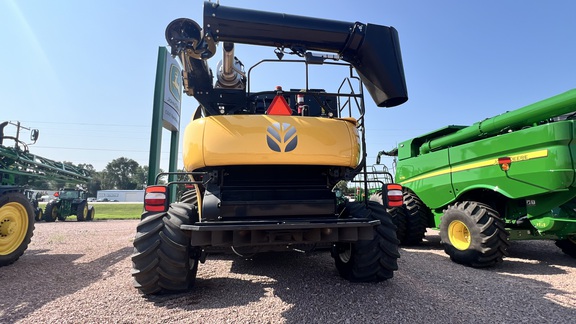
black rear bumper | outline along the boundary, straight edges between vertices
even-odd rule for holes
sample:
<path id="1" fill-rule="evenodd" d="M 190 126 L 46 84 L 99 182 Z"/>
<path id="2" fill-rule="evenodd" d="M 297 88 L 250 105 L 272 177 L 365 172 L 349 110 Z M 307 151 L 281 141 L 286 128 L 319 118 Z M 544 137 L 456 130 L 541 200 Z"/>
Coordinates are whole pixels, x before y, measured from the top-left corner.
<path id="1" fill-rule="evenodd" d="M 289 244 L 309 244 L 335 242 L 354 242 L 360 240 L 369 240 L 373 238 L 374 232 L 374 227 L 380 224 L 379 220 L 357 219 L 325 219 L 316 221 L 307 220 L 261 221 L 222 221 L 198 222 L 193 225 L 182 225 L 180 229 L 191 232 L 191 246 L 247 246 Z"/>

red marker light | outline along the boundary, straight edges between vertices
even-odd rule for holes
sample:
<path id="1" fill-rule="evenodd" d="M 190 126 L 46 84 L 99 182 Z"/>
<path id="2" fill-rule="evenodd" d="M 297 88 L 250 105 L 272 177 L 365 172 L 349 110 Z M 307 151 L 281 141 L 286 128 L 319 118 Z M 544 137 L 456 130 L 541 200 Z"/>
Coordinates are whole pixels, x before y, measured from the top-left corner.
<path id="1" fill-rule="evenodd" d="M 498 164 L 499 164 L 502 171 L 508 171 L 510 168 L 511 162 L 512 162 L 510 157 L 501 157 L 503 158 L 498 158 Z"/>
<path id="2" fill-rule="evenodd" d="M 387 187 L 387 197 L 388 207 L 401 207 L 403 204 L 403 197 L 402 186 L 397 184 L 388 184 Z"/>
<path id="3" fill-rule="evenodd" d="M 164 186 L 150 186 L 145 189 L 144 205 L 145 211 L 156 212 L 162 212 L 167 210 L 169 201 L 168 199 L 169 195 L 168 188 Z"/>

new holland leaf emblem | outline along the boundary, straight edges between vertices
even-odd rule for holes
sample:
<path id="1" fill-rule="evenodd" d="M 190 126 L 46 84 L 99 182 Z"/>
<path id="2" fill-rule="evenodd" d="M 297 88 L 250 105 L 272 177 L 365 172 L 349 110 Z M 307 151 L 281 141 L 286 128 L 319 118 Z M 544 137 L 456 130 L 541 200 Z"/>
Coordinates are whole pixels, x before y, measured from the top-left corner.
<path id="1" fill-rule="evenodd" d="M 295 149 L 297 145 L 297 139 L 296 128 L 291 125 L 287 123 L 282 123 L 276 122 L 267 128 L 267 143 L 270 149 L 277 152 L 289 152 Z"/>

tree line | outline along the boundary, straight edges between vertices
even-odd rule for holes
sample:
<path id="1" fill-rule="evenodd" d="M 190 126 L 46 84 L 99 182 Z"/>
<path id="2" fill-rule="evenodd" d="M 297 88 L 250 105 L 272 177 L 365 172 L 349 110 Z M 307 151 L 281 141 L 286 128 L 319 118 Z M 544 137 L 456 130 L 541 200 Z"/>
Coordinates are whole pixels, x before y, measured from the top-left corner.
<path id="1" fill-rule="evenodd" d="M 146 165 L 142 166 L 134 160 L 125 157 L 121 157 L 110 161 L 102 171 L 96 171 L 92 164 L 80 164 L 76 165 L 70 162 L 63 161 L 63 163 L 78 167 L 87 170 L 91 178 L 90 182 L 82 184 L 88 191 L 91 196 L 96 196 L 97 190 L 110 190 L 114 189 L 121 190 L 129 190 L 142 189 L 146 186 L 149 168 Z M 33 189 L 45 190 L 49 189 L 56 190 L 60 188 L 74 187 L 76 183 L 55 179 L 51 179 L 37 176 L 19 175 L 16 184 L 26 186 Z"/>

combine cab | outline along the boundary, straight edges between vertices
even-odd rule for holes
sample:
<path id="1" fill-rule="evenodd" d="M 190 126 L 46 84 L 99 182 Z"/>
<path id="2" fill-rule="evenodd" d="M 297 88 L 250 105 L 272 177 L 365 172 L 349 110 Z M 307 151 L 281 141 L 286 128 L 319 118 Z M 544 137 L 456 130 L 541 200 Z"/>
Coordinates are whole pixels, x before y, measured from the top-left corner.
<path id="1" fill-rule="evenodd" d="M 339 181 L 350 181 L 365 168 L 365 112 L 363 88 L 367 88 L 378 107 L 392 107 L 405 102 L 407 97 L 397 34 L 394 28 L 370 24 L 352 23 L 225 7 L 208 1 L 204 5 L 204 29 L 190 19 L 178 19 L 170 23 L 165 33 L 173 55 L 177 56 L 184 67 L 183 77 L 184 91 L 201 103 L 184 132 L 183 162 L 188 180 L 180 182 L 192 188 L 183 194 L 180 202 L 169 204 L 170 186 L 154 185 L 146 188 L 144 213 L 134 241 L 133 274 L 135 287 L 145 294 L 187 290 L 193 284 L 199 262 L 204 262 L 209 249 L 227 247 L 245 253 L 268 251 L 287 251 L 305 246 L 312 249 L 316 244 L 331 245 L 337 270 L 342 277 L 350 281 L 375 282 L 390 279 L 397 268 L 398 251 L 394 225 L 384 206 L 371 201 L 351 202 L 339 198 L 334 188 Z M 287 89 L 280 87 L 254 91 L 253 71 L 265 66 L 287 64 L 305 71 L 297 88 Z M 274 47 L 277 59 L 260 61 L 246 71 L 234 52 L 234 43 Z M 309 70 L 329 65 L 343 72 L 339 88 L 309 88 Z M 212 84 L 213 74 L 205 61 L 215 54 L 217 42 L 222 42 L 223 57 L 216 74 L 216 82 Z M 401 205 L 401 190 L 383 191 L 387 201 Z M 285 83 L 281 73 L 266 74 L 276 85 Z M 282 59 L 292 53 L 297 59 Z"/>

